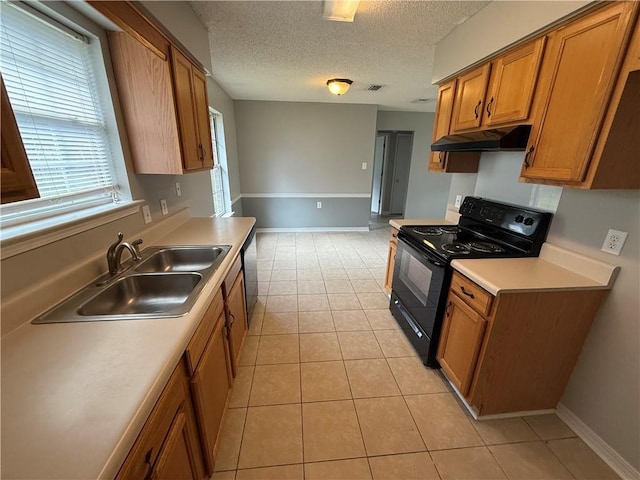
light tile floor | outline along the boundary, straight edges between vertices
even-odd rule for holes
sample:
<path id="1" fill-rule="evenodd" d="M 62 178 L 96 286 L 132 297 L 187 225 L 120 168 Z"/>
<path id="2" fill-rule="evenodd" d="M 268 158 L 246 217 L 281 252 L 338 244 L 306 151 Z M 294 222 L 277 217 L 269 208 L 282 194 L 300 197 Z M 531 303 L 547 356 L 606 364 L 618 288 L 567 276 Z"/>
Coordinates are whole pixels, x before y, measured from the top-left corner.
<path id="1" fill-rule="evenodd" d="M 241 354 L 240 365 L 218 450 L 214 480 L 286 479 L 443 479 L 608 479 L 619 478 L 555 415 L 476 422 L 469 416 L 439 372 L 423 367 L 389 312 L 383 288 L 389 233 L 388 227 L 362 233 L 316 233 L 257 234 L 259 298 Z"/>

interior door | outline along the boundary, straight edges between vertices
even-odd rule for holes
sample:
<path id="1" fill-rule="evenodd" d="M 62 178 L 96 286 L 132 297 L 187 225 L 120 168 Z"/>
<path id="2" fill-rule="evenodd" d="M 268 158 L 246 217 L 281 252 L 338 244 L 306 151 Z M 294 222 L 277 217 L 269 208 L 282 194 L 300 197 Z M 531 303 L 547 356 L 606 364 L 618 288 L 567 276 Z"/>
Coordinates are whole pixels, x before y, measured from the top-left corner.
<path id="1" fill-rule="evenodd" d="M 404 214 L 404 210 L 407 193 L 411 162 L 412 144 L 413 133 L 403 133 L 396 136 L 396 141 L 395 158 L 393 172 L 393 179 L 390 206 L 390 213 L 400 215 Z"/>
<path id="2" fill-rule="evenodd" d="M 381 211 L 382 179 L 384 156 L 385 156 L 387 135 L 382 135 L 378 134 L 376 138 L 374 158 L 372 191 L 371 204 L 371 211 L 380 215 Z"/>

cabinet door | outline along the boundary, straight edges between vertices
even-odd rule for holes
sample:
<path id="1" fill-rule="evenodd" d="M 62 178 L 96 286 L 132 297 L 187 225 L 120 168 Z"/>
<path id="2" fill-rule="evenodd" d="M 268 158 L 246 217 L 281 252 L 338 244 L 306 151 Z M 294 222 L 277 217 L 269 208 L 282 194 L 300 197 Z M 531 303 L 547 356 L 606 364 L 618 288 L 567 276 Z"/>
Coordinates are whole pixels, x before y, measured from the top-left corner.
<path id="1" fill-rule="evenodd" d="M 1 185 L 1 193 L 0 198 L 2 203 L 19 201 L 40 197 L 19 131 L 4 83 L 0 76 L 1 94 L 1 167 L 0 173 Z"/>
<path id="2" fill-rule="evenodd" d="M 544 37 L 525 45 L 499 58 L 492 62 L 490 81 L 484 111 L 483 125 L 492 126 L 512 122 L 527 120 L 529 115 L 546 37 Z"/>
<path id="3" fill-rule="evenodd" d="M 389 244 L 389 247 L 387 263 L 387 268 L 385 280 L 385 291 L 390 295 L 392 291 L 392 286 L 393 274 L 395 266 L 395 258 L 397 247 L 397 240 L 395 240 L 397 237 L 398 231 L 394 229 L 392 232 L 392 238 Z"/>
<path id="4" fill-rule="evenodd" d="M 144 479 L 152 477 L 165 478 L 202 478 L 204 474 L 201 452 L 199 447 L 197 430 L 183 364 L 181 362 L 174 371 L 117 475 L 115 480 Z"/>
<path id="5" fill-rule="evenodd" d="M 225 337 L 225 320 L 224 311 L 220 310 L 215 326 L 197 369 L 191 380 L 191 388 L 202 441 L 205 455 L 205 461 L 208 473 L 213 475 L 214 463 L 214 454 L 221 427 L 225 408 L 231 388 L 231 370 Z"/>
<path id="6" fill-rule="evenodd" d="M 196 116 L 196 109 L 194 99 L 194 88 L 192 70 L 192 62 L 176 49 L 172 47 L 171 53 L 175 98 L 176 102 L 184 170 L 192 170 L 201 169 L 203 165 L 198 135 Z"/>
<path id="7" fill-rule="evenodd" d="M 437 354 L 437 359 L 449 378 L 463 395 L 467 396 L 475 369 L 486 326 L 487 321 L 455 295 L 450 293 Z"/>
<path id="8" fill-rule="evenodd" d="M 194 444 L 190 435 L 186 416 L 184 411 L 180 411 L 175 417 L 161 450 L 151 478 L 155 480 L 163 480 L 188 479 L 199 480 L 199 475 L 194 452 L 199 446 Z"/>
<path id="9" fill-rule="evenodd" d="M 449 134 L 451 119 L 452 115 L 455 90 L 457 80 L 454 79 L 439 86 L 438 96 L 432 141 L 433 143 L 440 138 Z M 428 167 L 429 171 L 444 171 L 446 152 L 431 152 L 430 161 Z"/>
<path id="10" fill-rule="evenodd" d="M 226 300 L 227 314 L 227 322 L 229 333 L 229 339 L 233 371 L 234 378 L 237 374 L 237 364 L 243 342 L 247 332 L 247 319 L 244 289 L 244 281 L 242 272 L 241 270 L 228 293 Z"/>
<path id="11" fill-rule="evenodd" d="M 461 76 L 457 80 L 457 84 L 454 102 L 451 132 L 454 133 L 479 127 L 482 119 L 483 105 L 489 78 L 490 64 L 488 63 Z"/>
<path id="12" fill-rule="evenodd" d="M 192 67 L 194 94 L 195 110 L 198 132 L 198 139 L 203 168 L 209 168 L 213 167 L 214 161 L 213 159 L 211 131 L 208 108 L 208 99 L 206 87 L 206 76 L 198 68 Z"/>
<path id="13" fill-rule="evenodd" d="M 585 176 L 623 56 L 624 38 L 630 31 L 629 23 L 635 2 L 614 2 L 609 6 L 598 10 L 549 34 L 547 51 L 541 70 L 532 131 L 521 175 L 526 178 L 581 182 Z"/>

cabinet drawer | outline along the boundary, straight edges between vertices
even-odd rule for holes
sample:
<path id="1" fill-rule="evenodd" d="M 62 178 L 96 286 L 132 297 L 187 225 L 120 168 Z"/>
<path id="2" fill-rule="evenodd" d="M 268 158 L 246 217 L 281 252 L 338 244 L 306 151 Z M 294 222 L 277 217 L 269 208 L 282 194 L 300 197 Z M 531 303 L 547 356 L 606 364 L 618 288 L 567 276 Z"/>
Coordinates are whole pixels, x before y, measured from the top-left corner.
<path id="1" fill-rule="evenodd" d="M 492 295 L 470 280 L 456 272 L 454 272 L 452 279 L 450 290 L 456 294 L 475 310 L 483 315 L 488 315 L 490 310 L 493 297 Z"/>
<path id="2" fill-rule="evenodd" d="M 186 364 L 189 376 L 193 375 L 196 369 L 215 326 L 217 320 L 223 311 L 223 299 L 221 290 L 219 289 L 204 316 L 201 322 L 188 345 L 185 351 L 185 356 Z"/>
<path id="3" fill-rule="evenodd" d="M 136 479 L 147 478 L 160 453 L 165 439 L 177 414 L 184 409 L 186 399 L 184 370 L 181 364 L 178 364 L 161 395 L 118 474 L 115 480 Z"/>

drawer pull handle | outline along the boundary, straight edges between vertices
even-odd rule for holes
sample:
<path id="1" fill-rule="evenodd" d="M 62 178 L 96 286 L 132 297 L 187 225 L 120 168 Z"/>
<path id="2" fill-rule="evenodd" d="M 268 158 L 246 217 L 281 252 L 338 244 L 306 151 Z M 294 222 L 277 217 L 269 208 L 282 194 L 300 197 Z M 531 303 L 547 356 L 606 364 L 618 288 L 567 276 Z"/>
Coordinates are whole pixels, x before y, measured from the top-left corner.
<path id="1" fill-rule="evenodd" d="M 491 97 L 490 101 L 486 107 L 487 117 L 490 117 L 491 115 L 491 111 L 490 109 L 494 101 L 494 97 Z"/>
<path id="2" fill-rule="evenodd" d="M 452 304 L 451 300 L 450 302 L 449 300 L 446 307 L 445 315 L 448 317 L 450 316 L 450 311 Z"/>
<path id="3" fill-rule="evenodd" d="M 473 299 L 475 298 L 475 295 L 472 293 L 465 290 L 464 286 L 460 286 L 460 288 L 463 294 Z"/>

